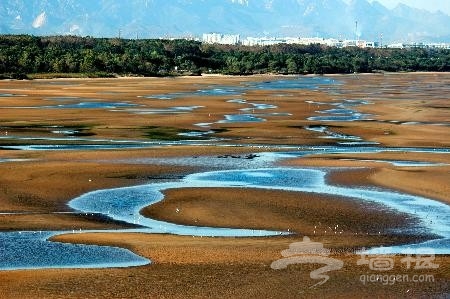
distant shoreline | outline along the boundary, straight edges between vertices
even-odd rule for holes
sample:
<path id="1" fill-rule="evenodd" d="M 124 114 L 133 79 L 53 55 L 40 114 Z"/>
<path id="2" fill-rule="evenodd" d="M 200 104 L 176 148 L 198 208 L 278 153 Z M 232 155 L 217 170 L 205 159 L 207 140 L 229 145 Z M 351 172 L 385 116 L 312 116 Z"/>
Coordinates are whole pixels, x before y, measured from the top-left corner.
<path id="1" fill-rule="evenodd" d="M 60 36 L 44 37 L 19 35 L 13 36 L 0 35 L 0 55 L 3 59 L 0 65 L 0 79 L 30 79 L 64 77 L 104 78 L 126 76 L 160 77 L 181 76 L 199 76 L 207 74 L 238 75 L 236 76 L 267 74 L 287 75 L 375 73 L 390 72 L 450 72 L 450 49 L 426 48 L 397 49 L 385 48 L 333 47 L 317 44 L 306 45 L 290 44 L 279 44 L 268 46 L 235 46 L 204 43 L 186 40 L 134 40 L 93 38 L 72 36 Z"/>
<path id="2" fill-rule="evenodd" d="M 46 74 L 42 74 L 43 76 L 34 77 L 32 74 L 31 77 L 25 79 L 9 78 L 0 78 L 0 81 L 8 81 L 33 80 L 38 81 L 43 80 L 67 80 L 100 79 L 123 79 L 164 78 L 177 78 L 194 77 L 217 78 L 227 78 L 250 77 L 258 78 L 259 77 L 283 77 L 288 78 L 301 77 L 324 76 L 334 77 L 341 76 L 349 76 L 356 75 L 360 76 L 369 75 L 374 75 L 378 74 L 382 75 L 386 74 L 390 75 L 397 74 L 399 75 L 404 74 L 446 74 L 450 73 L 446 71 L 443 72 L 431 71 L 402 72 L 386 72 L 364 73 L 338 73 L 316 74 L 285 74 L 269 73 L 253 74 L 239 75 L 219 74 L 203 73 L 197 76 L 185 75 L 161 76 L 149 76 L 133 75 L 125 76 L 127 75 L 107 76 L 103 77 L 99 76 L 88 76 L 81 74 L 72 74 L 75 76 L 67 76 L 67 74 L 63 74 L 62 76 L 46 76 Z"/>

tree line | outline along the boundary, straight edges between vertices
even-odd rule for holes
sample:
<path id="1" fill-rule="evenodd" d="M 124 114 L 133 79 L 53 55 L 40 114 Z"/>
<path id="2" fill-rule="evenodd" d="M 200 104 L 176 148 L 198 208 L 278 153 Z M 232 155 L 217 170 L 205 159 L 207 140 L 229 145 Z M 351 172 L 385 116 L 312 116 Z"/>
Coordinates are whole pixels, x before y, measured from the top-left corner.
<path id="1" fill-rule="evenodd" d="M 364 48 L 351 47 L 343 48 L 329 47 L 317 44 L 306 45 L 281 44 L 269 46 L 212 45 L 190 40 L 137 39 L 101 38 L 70 36 L 60 36 L 42 37 L 26 35 L 0 35 L 0 78 L 26 78 L 32 74 L 84 74 L 88 76 L 113 76 L 117 75 L 164 76 L 186 74 L 216 73 L 238 75 L 245 75 L 266 73 L 289 74 L 317 74 L 390 71 L 388 72 L 411 71 L 434 71 L 443 72 L 450 71 L 450 49 L 412 48 L 406 49 Z"/>

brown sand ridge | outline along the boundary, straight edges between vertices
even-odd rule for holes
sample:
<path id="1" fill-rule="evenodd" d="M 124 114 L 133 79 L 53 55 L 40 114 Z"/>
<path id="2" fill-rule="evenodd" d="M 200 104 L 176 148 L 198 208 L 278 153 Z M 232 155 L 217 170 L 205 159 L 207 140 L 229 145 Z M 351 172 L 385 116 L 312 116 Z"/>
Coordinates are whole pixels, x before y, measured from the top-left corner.
<path id="1" fill-rule="evenodd" d="M 0 230 L 65 230 L 123 228 L 124 224 L 88 215 L 72 214 L 66 205 L 70 199 L 93 190 L 173 180 L 208 168 L 141 162 L 153 158 L 237 155 L 267 151 L 263 145 L 281 144 L 302 145 L 334 144 L 337 140 L 321 138 L 324 134 L 305 130 L 307 125 L 326 125 L 336 132 L 354 135 L 389 146 L 399 146 L 448 148 L 450 138 L 448 101 L 450 74 L 385 74 L 332 76 L 344 84 L 322 90 L 248 91 L 245 95 L 183 96 L 171 99 L 148 98 L 166 93 L 188 92 L 213 86 L 234 85 L 245 82 L 271 80 L 271 76 L 237 77 L 218 76 L 171 78 L 71 79 L 20 81 L 0 81 L 0 92 L 25 96 L 0 98 L 0 213 L 25 212 L 25 214 L 0 215 Z M 388 272 L 377 272 L 356 263 L 360 256 L 353 251 L 363 247 L 415 242 L 430 236 L 405 236 L 389 230 L 415 224 L 415 219 L 372 204 L 365 204 L 349 199 L 313 194 L 271 190 L 208 188 L 166 190 L 164 200 L 143 210 L 144 215 L 184 224 L 247 228 L 288 230 L 299 233 L 289 236 L 239 238 L 221 238 L 123 233 L 78 233 L 55 237 L 55 241 L 124 247 L 152 260 L 152 264 L 140 267 L 97 269 L 71 269 L 0 271 L 0 298 L 274 298 L 431 297 L 448 296 L 449 256 L 436 256 L 437 269 L 406 269 L 399 256 L 395 257 L 395 268 Z M 449 203 L 450 160 L 448 154 L 399 152 L 395 153 L 320 155 L 282 161 L 288 165 L 298 167 L 329 167 L 333 169 L 327 178 L 332 184 L 362 186 L 380 186 L 424 196 Z M 94 143 L 94 139 L 147 141 L 162 134 L 170 140 L 181 130 L 210 130 L 194 124 L 219 122 L 227 114 L 235 114 L 251 105 L 227 102 L 234 99 L 244 99 L 248 102 L 277 105 L 261 113 L 290 113 L 276 116 L 265 116 L 266 121 L 259 123 L 214 123 L 215 137 L 228 138 L 233 147 L 205 146 L 170 146 L 129 150 L 23 151 L 2 149 L 8 145 L 79 143 Z M 331 257 L 344 261 L 343 269 L 329 272 L 330 278 L 325 284 L 310 289 L 317 281 L 310 278 L 309 273 L 321 266 L 314 264 L 294 265 L 285 270 L 273 270 L 270 266 L 292 242 L 300 242 L 305 234 L 332 250 Z M 352 122 L 323 122 L 306 120 L 319 110 L 330 109 L 335 100 L 362 99 L 373 103 L 356 107 L 358 111 L 371 114 L 370 119 Z M 67 109 L 31 108 L 77 101 L 74 97 L 100 102 L 123 102 L 139 106 L 113 109 Z M 433 275 L 434 282 L 363 283 L 360 276 L 373 274 Z M 28 137 L 65 137 L 51 131 L 76 129 L 84 134 L 85 142 L 69 138 L 65 141 L 32 140 Z M 199 106 L 190 113 L 162 114 L 139 114 L 134 110 L 168 109 L 181 106 Z M 370 160 L 394 160 L 442 163 L 432 167 L 405 167 Z M 14 162 L 1 162 L 3 159 L 27 159 Z M 316 105 L 306 101 L 323 102 L 331 105 Z M 255 147 L 238 147 L 244 144 L 255 144 Z M 6 136 L 25 137 L 29 139 L 10 138 Z"/>
<path id="2" fill-rule="evenodd" d="M 378 206 L 343 198 L 320 195 L 312 193 L 292 192 L 269 190 L 221 188 L 185 188 L 167 190 L 163 201 L 150 206 L 142 211 L 143 215 L 152 218 L 180 224 L 219 227 L 245 227 L 255 229 L 255 236 L 260 229 L 296 232 L 300 235 L 315 236 L 325 236 L 330 235 L 336 239 L 341 239 L 336 246 L 340 243 L 342 247 L 353 248 L 368 241 L 373 235 L 378 235 L 380 231 L 385 235 L 387 229 L 411 225 L 415 220 L 407 215 L 393 213 Z M 403 237 L 391 235 L 385 239 L 397 240 Z M 380 236 L 375 236 L 376 242 L 380 242 Z M 336 210 L 340 210 L 338 214 L 332 213 Z M 360 242 L 359 237 L 365 241 Z"/>
<path id="3" fill-rule="evenodd" d="M 274 270 L 269 266 L 273 261 L 282 258 L 281 251 L 287 249 L 290 243 L 301 241 L 302 238 L 197 238 L 176 236 L 128 234 L 77 234 L 59 237 L 58 241 L 64 241 L 125 246 L 144 256 L 150 256 L 155 263 L 147 266 L 122 269 L 113 269 L 69 270 L 65 269 L 5 272 L 0 272 L 0 287 L 3 296 L 27 298 L 162 298 L 216 298 L 220 297 L 237 298 L 259 298 L 263 297 L 280 298 L 307 298 L 392 297 L 406 296 L 420 297 L 439 296 L 447 291 L 449 272 L 449 257 L 437 256 L 435 261 L 440 267 L 425 272 L 434 277 L 434 282 L 415 283 L 409 282 L 385 283 L 361 283 L 361 276 L 379 273 L 369 270 L 367 265 L 356 265 L 360 255 L 333 253 L 330 257 L 343 261 L 344 265 L 341 270 L 327 272 L 330 278 L 325 284 L 310 288 L 319 281 L 309 278 L 309 273 L 321 265 L 305 264 L 294 265 L 285 270 Z M 395 257 L 395 267 L 391 272 L 413 276 L 424 274 L 423 270 L 406 270 L 399 257 Z"/>

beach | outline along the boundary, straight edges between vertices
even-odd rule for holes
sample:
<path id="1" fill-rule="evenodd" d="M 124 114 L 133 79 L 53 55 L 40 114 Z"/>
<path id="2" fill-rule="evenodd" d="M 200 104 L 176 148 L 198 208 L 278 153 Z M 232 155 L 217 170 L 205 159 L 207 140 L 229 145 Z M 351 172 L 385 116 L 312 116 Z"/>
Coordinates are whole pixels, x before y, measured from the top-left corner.
<path id="1" fill-rule="evenodd" d="M 357 265 L 363 248 L 420 243 L 434 238 L 433 232 L 420 230 L 404 234 L 412 227 L 423 228 L 423 218 L 381 204 L 338 195 L 245 186 L 213 186 L 169 188 L 162 191 L 164 199 L 140 210 L 144 217 L 181 225 L 254 229 L 256 235 L 245 237 L 210 237 L 111 231 L 131 229 L 136 225 L 96 214 L 75 211 L 67 205 L 73 199 L 95 190 L 175 182 L 197 173 L 253 169 L 256 175 L 277 167 L 324 171 L 327 185 L 345 188 L 384 189 L 420 197 L 446 205 L 450 202 L 449 124 L 448 95 L 450 74 L 445 73 L 379 74 L 321 76 L 304 76 L 308 84 L 285 88 L 294 77 L 272 76 L 217 76 L 162 78 L 68 79 L 21 81 L 0 81 L 0 228 L 1 232 L 24 231 L 63 231 L 51 241 L 79 244 L 89 244 L 122 247 L 151 260 L 150 264 L 136 267 L 88 269 L 37 269 L 0 271 L 0 298 L 21 298 L 191 298 L 220 297 L 248 298 L 359 297 L 399 297 L 447 296 L 450 273 L 448 254 L 436 255 L 434 261 L 439 267 L 424 269 L 406 268 L 401 255 L 394 255 L 395 266 L 389 271 L 375 271 L 365 264 Z M 320 266 L 313 264 L 292 265 L 288 269 L 274 270 L 271 266 L 293 242 L 302 242 L 304 235 L 330 249 L 329 257 L 344 262 L 341 269 L 329 273 L 330 279 L 321 285 L 308 274 Z M 408 275 L 410 281 L 370 282 L 370 275 Z M 431 275 L 435 281 L 419 283 L 412 281 L 414 275 Z M 268 153 L 298 152 L 302 154 L 270 159 Z M 258 236 L 258 230 L 283 231 L 286 235 Z"/>

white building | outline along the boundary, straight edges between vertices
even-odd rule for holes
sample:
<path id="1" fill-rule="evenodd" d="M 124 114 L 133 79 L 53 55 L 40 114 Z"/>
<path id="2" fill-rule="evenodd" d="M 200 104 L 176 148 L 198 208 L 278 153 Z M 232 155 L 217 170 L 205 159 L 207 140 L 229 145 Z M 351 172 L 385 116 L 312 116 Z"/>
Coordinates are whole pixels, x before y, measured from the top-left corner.
<path id="1" fill-rule="evenodd" d="M 426 47 L 431 48 L 446 49 L 450 49 L 450 43 L 428 43 L 430 44 L 425 44 Z"/>
<path id="2" fill-rule="evenodd" d="M 213 44 L 222 44 L 235 45 L 239 43 L 240 41 L 240 35 L 232 35 L 216 33 L 206 33 L 208 34 L 203 34 L 202 40 L 206 43 Z"/>
<path id="3" fill-rule="evenodd" d="M 393 43 L 395 44 L 390 44 L 385 47 L 389 48 L 398 49 L 402 49 L 406 48 L 407 45 L 402 43 Z"/>
<path id="4" fill-rule="evenodd" d="M 282 38 L 266 37 L 248 37 L 244 40 L 242 40 L 242 44 L 248 46 L 257 46 L 255 45 L 261 46 L 265 46 L 278 44 L 287 43 L 287 42 L 286 38 Z"/>
<path id="5" fill-rule="evenodd" d="M 340 48 L 347 47 L 372 48 L 380 47 L 380 43 L 375 41 L 357 40 L 339 39 L 329 38 L 327 39 L 319 37 L 247 37 L 241 41 L 240 35 L 235 35 L 215 33 L 203 34 L 203 42 L 211 44 L 223 44 L 234 45 L 241 44 L 247 46 L 267 46 L 279 44 L 291 44 L 308 45 L 317 44 L 332 47 L 336 47 Z M 420 44 L 421 47 L 438 48 L 450 48 L 450 45 L 444 43 L 440 44 L 434 43 L 436 44 Z M 402 43 L 387 45 L 388 48 L 403 48 L 414 47 L 414 45 L 407 45 Z M 419 45 L 415 45 L 417 48 Z"/>
<path id="6" fill-rule="evenodd" d="M 247 46 L 254 46 L 256 45 L 263 46 L 279 44 L 292 44 L 307 45 L 318 44 L 333 47 L 351 47 L 370 48 L 374 48 L 379 46 L 377 42 L 360 40 L 340 40 L 331 38 L 327 39 L 318 37 L 285 37 L 281 38 L 263 37 L 248 37 L 240 42 Z"/>

